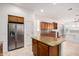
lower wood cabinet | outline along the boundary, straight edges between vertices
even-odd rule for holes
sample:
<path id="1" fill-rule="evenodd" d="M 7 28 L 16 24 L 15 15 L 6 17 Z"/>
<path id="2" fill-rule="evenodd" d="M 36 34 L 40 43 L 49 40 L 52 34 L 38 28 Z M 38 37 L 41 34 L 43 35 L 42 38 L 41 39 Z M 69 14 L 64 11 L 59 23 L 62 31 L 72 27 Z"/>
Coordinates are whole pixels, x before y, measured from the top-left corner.
<path id="1" fill-rule="evenodd" d="M 48 56 L 48 46 L 40 42 L 38 42 L 38 56 Z"/>
<path id="2" fill-rule="evenodd" d="M 0 56 L 4 55 L 3 54 L 3 44 L 1 42 L 0 47 Z"/>
<path id="3" fill-rule="evenodd" d="M 32 47 L 33 55 L 37 56 L 35 55 L 39 54 L 37 52 L 37 40 L 32 40 Z"/>
<path id="4" fill-rule="evenodd" d="M 59 45 L 51 47 L 49 47 L 49 55 L 52 56 L 59 56 L 60 55 L 59 51 L 60 53 L 59 49 Z"/>
<path id="5" fill-rule="evenodd" d="M 54 46 L 50 46 L 43 43 L 37 40 L 33 39 L 32 40 L 32 47 L 33 55 L 36 56 L 59 56 L 60 55 L 59 51 L 60 53 L 60 47 L 59 49 L 60 45 Z"/>

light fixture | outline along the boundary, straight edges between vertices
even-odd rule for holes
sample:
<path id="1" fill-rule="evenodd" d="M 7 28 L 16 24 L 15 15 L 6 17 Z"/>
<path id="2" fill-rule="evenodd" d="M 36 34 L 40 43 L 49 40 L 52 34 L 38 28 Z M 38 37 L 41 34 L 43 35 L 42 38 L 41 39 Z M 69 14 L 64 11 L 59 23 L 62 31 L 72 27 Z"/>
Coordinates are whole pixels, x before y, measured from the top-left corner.
<path id="1" fill-rule="evenodd" d="M 71 11 L 72 9 L 73 8 L 69 8 L 68 11 Z"/>
<path id="2" fill-rule="evenodd" d="M 44 10 L 43 9 L 40 10 L 43 14 Z"/>

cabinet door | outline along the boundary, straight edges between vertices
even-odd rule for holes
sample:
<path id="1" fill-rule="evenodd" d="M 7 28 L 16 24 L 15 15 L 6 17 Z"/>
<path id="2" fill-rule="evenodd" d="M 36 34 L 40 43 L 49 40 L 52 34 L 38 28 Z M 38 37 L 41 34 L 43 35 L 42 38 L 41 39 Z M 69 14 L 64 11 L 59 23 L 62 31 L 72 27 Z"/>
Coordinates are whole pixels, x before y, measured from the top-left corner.
<path id="1" fill-rule="evenodd" d="M 49 23 L 48 28 L 50 31 L 52 28 L 51 23 Z"/>
<path id="2" fill-rule="evenodd" d="M 16 16 L 8 15 L 8 22 L 17 22 L 17 17 Z"/>
<path id="3" fill-rule="evenodd" d="M 11 15 L 8 15 L 8 22 L 19 23 L 24 23 L 24 17 L 15 16 Z"/>
<path id="4" fill-rule="evenodd" d="M 38 42 L 38 56 L 48 56 L 48 46 L 40 42 Z"/>
<path id="5" fill-rule="evenodd" d="M 20 23 L 24 23 L 24 18 L 22 17 L 18 17 L 18 22 Z"/>
<path id="6" fill-rule="evenodd" d="M 42 21 L 40 24 L 40 28 L 43 29 L 44 29 L 44 23 Z"/>
<path id="7" fill-rule="evenodd" d="M 50 23 L 48 23 L 48 29 L 50 29 Z"/>
<path id="8" fill-rule="evenodd" d="M 56 37 L 56 33 L 57 32 L 53 31 L 48 34 L 52 37 Z"/>
<path id="9" fill-rule="evenodd" d="M 41 22 L 41 27 L 39 28 L 46 30 L 44 29 L 48 29 L 48 23 L 46 22 Z"/>
<path id="10" fill-rule="evenodd" d="M 45 23 L 42 23 L 42 29 L 45 29 Z"/>
<path id="11" fill-rule="evenodd" d="M 57 23 L 53 22 L 53 29 L 57 29 Z"/>
<path id="12" fill-rule="evenodd" d="M 48 24 L 46 22 L 45 24 L 45 29 L 49 28 L 48 27 Z"/>
<path id="13" fill-rule="evenodd" d="M 44 29 L 46 29 L 47 25 L 48 24 L 44 23 Z"/>
<path id="14" fill-rule="evenodd" d="M 37 53 L 37 41 L 34 39 L 32 39 L 32 47 L 33 55 L 35 55 L 36 57 Z"/>
<path id="15" fill-rule="evenodd" d="M 0 56 L 4 55 L 3 54 L 3 44 L 1 42 L 0 47 Z"/>
<path id="16" fill-rule="evenodd" d="M 57 46 L 49 47 L 49 55 L 52 56 L 59 56 L 59 45 Z"/>
<path id="17" fill-rule="evenodd" d="M 50 27 L 51 31 L 53 27 L 53 26 L 51 22 Z"/>

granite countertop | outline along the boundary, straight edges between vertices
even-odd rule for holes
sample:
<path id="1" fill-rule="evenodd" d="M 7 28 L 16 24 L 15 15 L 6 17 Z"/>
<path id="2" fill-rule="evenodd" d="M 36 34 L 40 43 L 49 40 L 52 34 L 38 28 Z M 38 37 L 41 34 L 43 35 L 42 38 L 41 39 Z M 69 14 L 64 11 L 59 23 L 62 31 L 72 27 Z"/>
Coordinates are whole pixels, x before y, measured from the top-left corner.
<path id="1" fill-rule="evenodd" d="M 39 36 L 37 37 L 32 37 L 32 38 L 41 42 L 47 45 L 51 46 L 55 46 L 60 44 L 65 41 L 64 40 L 63 38 L 56 38 L 44 36 Z"/>

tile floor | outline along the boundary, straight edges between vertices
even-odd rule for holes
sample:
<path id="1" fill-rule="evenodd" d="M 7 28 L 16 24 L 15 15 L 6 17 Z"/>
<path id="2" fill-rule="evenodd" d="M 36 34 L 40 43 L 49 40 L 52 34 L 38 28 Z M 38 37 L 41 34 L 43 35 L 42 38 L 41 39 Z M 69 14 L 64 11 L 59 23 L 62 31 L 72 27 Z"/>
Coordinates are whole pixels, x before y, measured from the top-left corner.
<path id="1" fill-rule="evenodd" d="M 31 46 L 30 47 L 17 49 L 17 50 L 10 51 L 7 53 L 3 55 L 5 56 L 33 56 Z"/>
<path id="2" fill-rule="evenodd" d="M 79 43 L 75 43 L 67 41 L 66 41 L 62 43 L 62 48 L 61 53 L 62 51 L 62 56 L 79 56 Z M 12 51 L 11 51 L 7 53 L 3 55 L 5 56 L 33 56 L 32 49 L 31 45 L 29 46 L 26 47 L 28 48 L 22 48 Z"/>
<path id="3" fill-rule="evenodd" d="M 72 42 L 68 41 L 66 41 L 62 43 L 62 55 L 65 56 L 79 56 L 79 43 Z"/>

